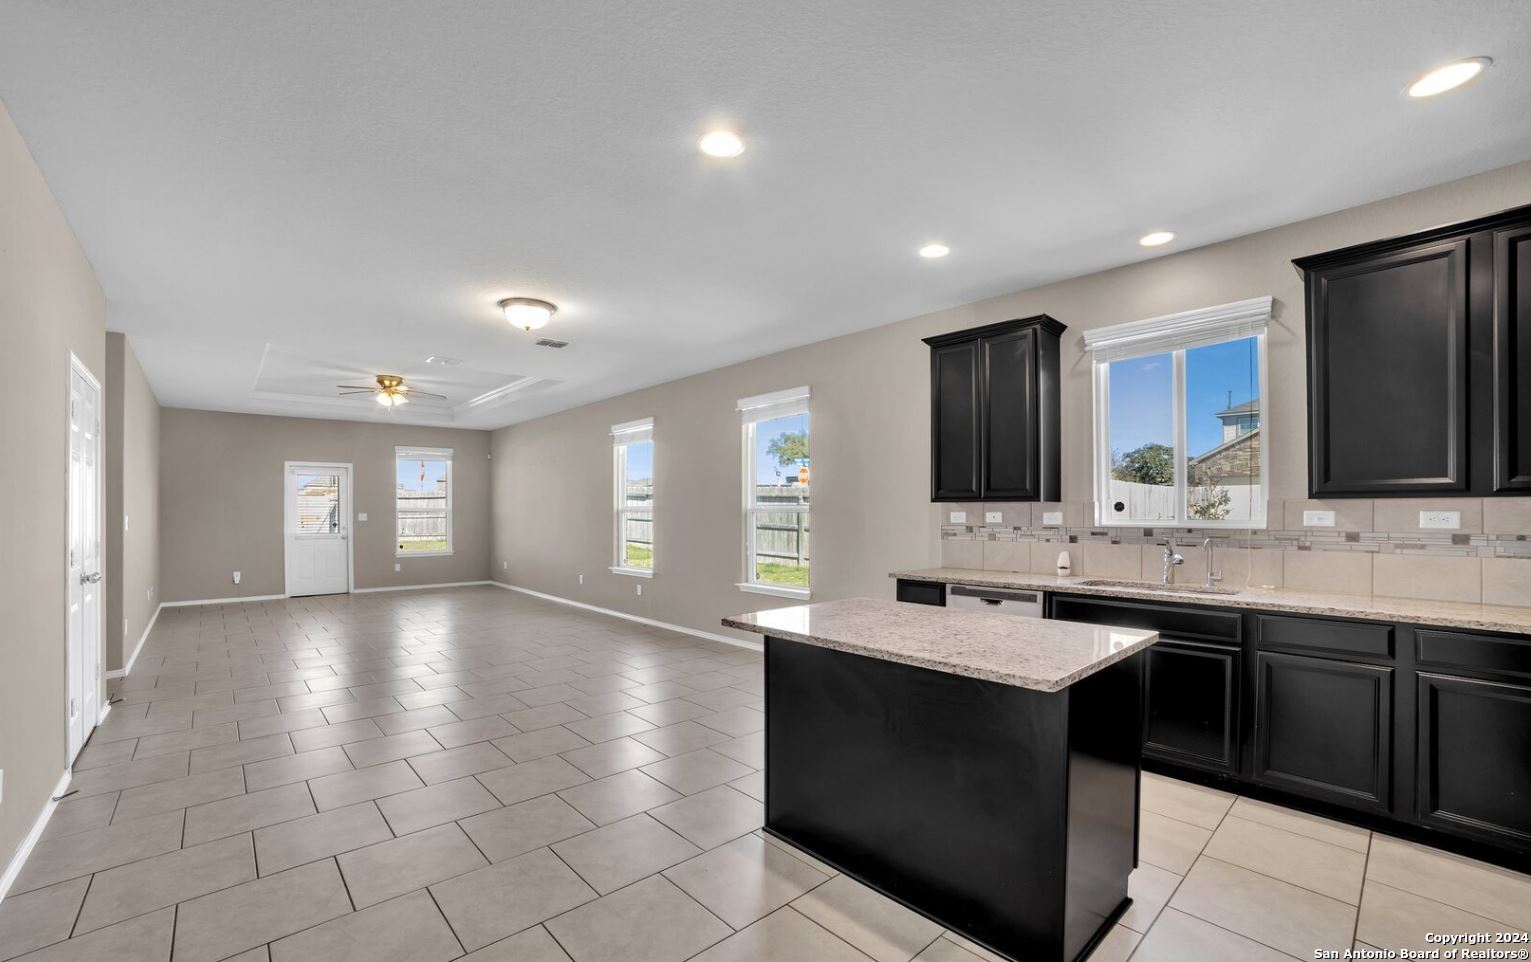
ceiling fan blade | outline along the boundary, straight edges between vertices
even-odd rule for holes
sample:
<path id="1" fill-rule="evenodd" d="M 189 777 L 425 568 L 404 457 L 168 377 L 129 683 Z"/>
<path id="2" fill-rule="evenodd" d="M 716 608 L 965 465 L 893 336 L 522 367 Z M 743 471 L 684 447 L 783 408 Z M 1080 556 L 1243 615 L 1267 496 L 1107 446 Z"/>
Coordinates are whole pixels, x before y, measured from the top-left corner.
<path id="1" fill-rule="evenodd" d="M 411 388 L 405 387 L 400 390 L 411 397 L 418 396 L 443 400 L 447 400 L 446 396 L 418 390 Z"/>
<path id="2" fill-rule="evenodd" d="M 360 390 L 343 391 L 338 396 L 353 396 L 358 395 L 379 393 L 371 389 L 364 389 Z"/>
<path id="3" fill-rule="evenodd" d="M 337 389 L 346 390 L 359 390 L 374 391 L 378 390 L 377 385 L 336 385 Z"/>

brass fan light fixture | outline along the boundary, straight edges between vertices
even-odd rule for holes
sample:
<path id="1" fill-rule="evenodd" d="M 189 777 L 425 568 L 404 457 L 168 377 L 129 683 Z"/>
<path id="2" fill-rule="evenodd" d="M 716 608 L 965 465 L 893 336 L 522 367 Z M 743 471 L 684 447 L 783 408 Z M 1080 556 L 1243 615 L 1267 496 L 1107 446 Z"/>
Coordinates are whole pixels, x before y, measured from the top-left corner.
<path id="1" fill-rule="evenodd" d="M 418 396 L 446 400 L 445 396 L 416 390 L 405 386 L 403 376 L 380 374 L 375 376 L 376 386 L 344 385 L 337 386 L 341 392 L 340 396 L 349 396 L 361 394 L 373 394 L 378 404 L 391 409 L 407 404 L 412 396 Z"/>

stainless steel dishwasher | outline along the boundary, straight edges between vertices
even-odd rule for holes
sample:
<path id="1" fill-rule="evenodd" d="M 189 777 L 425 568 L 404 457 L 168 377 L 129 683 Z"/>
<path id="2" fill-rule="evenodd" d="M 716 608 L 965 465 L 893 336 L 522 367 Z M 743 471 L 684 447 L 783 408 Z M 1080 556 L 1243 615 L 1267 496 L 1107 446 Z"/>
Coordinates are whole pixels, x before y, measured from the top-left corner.
<path id="1" fill-rule="evenodd" d="M 1043 618 L 1043 592 L 1034 590 L 999 588 L 953 584 L 947 586 L 946 607 L 961 610 L 982 611 L 1024 617 Z"/>

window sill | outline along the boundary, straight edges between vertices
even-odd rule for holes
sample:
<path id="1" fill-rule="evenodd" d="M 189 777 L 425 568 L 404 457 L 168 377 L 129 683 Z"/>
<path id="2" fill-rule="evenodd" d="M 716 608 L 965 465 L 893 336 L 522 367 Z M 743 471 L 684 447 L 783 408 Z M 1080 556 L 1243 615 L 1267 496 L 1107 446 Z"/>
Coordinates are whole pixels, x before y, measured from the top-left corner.
<path id="1" fill-rule="evenodd" d="M 757 583 L 738 583 L 736 587 L 745 592 L 789 598 L 807 601 L 810 597 L 810 589 Z"/>
<path id="2" fill-rule="evenodd" d="M 611 573 L 651 579 L 654 575 L 653 569 L 647 569 L 617 566 L 610 566 L 609 570 Z"/>
<path id="3" fill-rule="evenodd" d="M 444 551 L 414 552 L 403 552 L 395 551 L 395 559 L 422 558 L 445 557 L 453 556 L 454 552 L 450 549 Z"/>

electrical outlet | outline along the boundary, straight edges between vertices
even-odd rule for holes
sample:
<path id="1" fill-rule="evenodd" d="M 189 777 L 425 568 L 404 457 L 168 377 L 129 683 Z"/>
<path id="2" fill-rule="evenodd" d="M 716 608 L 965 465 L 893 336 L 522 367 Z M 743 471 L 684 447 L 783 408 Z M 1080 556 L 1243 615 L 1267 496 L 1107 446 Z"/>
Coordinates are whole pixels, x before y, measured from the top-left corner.
<path id="1" fill-rule="evenodd" d="M 0 803 L 3 803 L 3 781 L 4 771 L 0 769 Z"/>
<path id="2" fill-rule="evenodd" d="M 129 516 L 124 513 L 123 528 L 124 533 L 127 533 L 129 529 Z"/>
<path id="3" fill-rule="evenodd" d="M 1053 512 L 1043 512 L 1042 519 L 1043 526 L 1062 526 L 1063 522 L 1063 512 L 1059 511 Z"/>
<path id="4" fill-rule="evenodd" d="M 402 567 L 401 563 L 395 563 L 394 570 L 397 573 L 402 571 Z"/>
<path id="5" fill-rule="evenodd" d="M 578 575 L 578 584 L 583 586 L 584 581 L 584 577 L 582 573 Z"/>
<path id="6" fill-rule="evenodd" d="M 502 570 L 508 571 L 508 561 L 502 561 Z"/>
<path id="7" fill-rule="evenodd" d="M 368 512 L 359 512 L 357 516 L 357 522 L 364 522 L 368 520 Z"/>
<path id="8" fill-rule="evenodd" d="M 949 513 L 949 523 L 954 524 L 965 524 L 967 521 L 967 516 L 965 511 L 953 511 Z"/>
<path id="9" fill-rule="evenodd" d="M 999 524 L 1003 522 L 1003 513 L 1000 511 L 985 511 L 984 519 L 986 524 Z"/>
<path id="10" fill-rule="evenodd" d="M 240 584 L 242 575 L 241 576 L 241 572 L 236 570 L 232 572 L 232 582 L 236 585 Z"/>
<path id="11" fill-rule="evenodd" d="M 154 588 L 155 587 L 151 586 L 146 589 L 146 600 L 152 603 L 154 595 Z"/>
<path id="12" fill-rule="evenodd" d="M 1419 527 L 1423 529 L 1460 529 L 1461 511 L 1420 511 L 1419 516 Z"/>
<path id="13" fill-rule="evenodd" d="M 1320 510 L 1304 510 L 1303 515 L 1303 525 L 1309 527 L 1334 527 L 1336 523 L 1334 511 Z"/>
<path id="14" fill-rule="evenodd" d="M 636 596 L 641 596 L 643 587 L 641 583 L 635 585 L 636 591 Z"/>
<path id="15" fill-rule="evenodd" d="M 128 618 L 124 616 L 123 623 L 123 630 L 122 632 L 124 641 L 128 640 L 129 626 Z"/>

